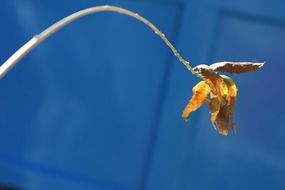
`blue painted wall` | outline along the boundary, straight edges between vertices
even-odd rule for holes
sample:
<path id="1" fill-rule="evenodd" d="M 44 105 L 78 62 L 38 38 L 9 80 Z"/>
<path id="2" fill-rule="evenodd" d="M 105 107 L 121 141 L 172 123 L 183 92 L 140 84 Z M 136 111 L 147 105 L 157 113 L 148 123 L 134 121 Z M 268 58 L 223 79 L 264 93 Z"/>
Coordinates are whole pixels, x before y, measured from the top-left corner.
<path id="1" fill-rule="evenodd" d="M 235 118 L 238 128 L 237 134 L 225 138 L 217 134 L 211 126 L 209 112 L 205 107 L 192 115 L 190 123 L 185 123 L 180 115 L 191 94 L 192 86 L 199 81 L 188 72 L 174 57 L 170 51 L 152 31 L 136 20 L 113 13 L 102 13 L 84 18 L 70 25 L 49 39 L 21 61 L 0 83 L 1 108 L 0 115 L 0 183 L 14 185 L 26 189 L 61 189 L 132 190 L 241 189 L 272 189 L 276 190 L 285 188 L 285 130 L 283 126 L 285 119 L 283 94 L 285 90 L 283 75 L 285 48 L 285 3 L 281 1 L 252 0 L 228 1 L 217 0 L 183 1 L 101 1 L 59 1 L 11 0 L 2 2 L 0 8 L 0 62 L 4 62 L 7 57 L 33 36 L 63 17 L 78 10 L 92 6 L 107 4 L 117 5 L 135 11 L 149 19 L 159 27 L 193 65 L 225 60 L 240 61 L 267 61 L 266 66 L 260 71 L 239 76 L 233 76 L 239 88 L 239 93 Z"/>

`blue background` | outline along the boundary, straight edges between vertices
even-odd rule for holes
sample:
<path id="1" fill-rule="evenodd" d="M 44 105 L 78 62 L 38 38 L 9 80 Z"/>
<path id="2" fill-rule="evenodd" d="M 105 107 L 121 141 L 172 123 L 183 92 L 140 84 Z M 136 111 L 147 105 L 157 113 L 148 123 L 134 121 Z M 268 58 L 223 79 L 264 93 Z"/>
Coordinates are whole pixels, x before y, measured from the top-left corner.
<path id="1" fill-rule="evenodd" d="M 160 39 L 147 27 L 134 19 L 114 13 L 101 13 L 87 17 L 73 23 L 43 43 L 20 62 L 0 83 L 0 183 L 14 185 L 24 189 L 37 190 L 63 189 L 70 190 L 84 189 L 109 190 L 184 190 L 188 189 L 207 190 L 230 189 L 234 190 L 245 189 L 285 189 L 285 111 L 284 86 L 285 52 L 285 2 L 281 0 L 227 0 L 176 0 L 94 1 L 10 0 L 1 2 L 0 11 L 0 62 L 4 62 L 10 55 L 33 36 L 58 20 L 76 11 L 92 6 L 107 4 L 120 6 L 137 12 L 150 20 L 160 28 L 192 65 L 226 60 L 233 61 L 267 61 L 265 67 L 258 72 L 232 76 L 238 85 L 239 89 L 235 118 L 237 125 L 237 134 L 224 137 L 218 134 L 211 125 L 209 112 L 205 107 L 193 114 L 189 123 L 185 123 L 181 118 L 181 114 L 192 93 L 192 86 L 199 81 L 184 68 Z"/>

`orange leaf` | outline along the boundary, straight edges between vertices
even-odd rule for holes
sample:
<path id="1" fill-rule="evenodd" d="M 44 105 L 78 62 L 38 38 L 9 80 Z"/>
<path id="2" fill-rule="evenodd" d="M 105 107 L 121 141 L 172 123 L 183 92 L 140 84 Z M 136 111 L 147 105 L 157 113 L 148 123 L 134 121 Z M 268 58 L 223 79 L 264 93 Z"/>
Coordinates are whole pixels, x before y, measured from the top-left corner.
<path id="1" fill-rule="evenodd" d="M 193 90 L 193 95 L 192 97 L 185 108 L 183 114 L 182 113 L 182 118 L 186 120 L 189 117 L 190 113 L 196 110 L 202 106 L 206 99 L 210 91 L 210 87 L 209 86 L 205 81 L 202 81 L 197 84 L 197 85 L 193 87 L 192 92 Z"/>

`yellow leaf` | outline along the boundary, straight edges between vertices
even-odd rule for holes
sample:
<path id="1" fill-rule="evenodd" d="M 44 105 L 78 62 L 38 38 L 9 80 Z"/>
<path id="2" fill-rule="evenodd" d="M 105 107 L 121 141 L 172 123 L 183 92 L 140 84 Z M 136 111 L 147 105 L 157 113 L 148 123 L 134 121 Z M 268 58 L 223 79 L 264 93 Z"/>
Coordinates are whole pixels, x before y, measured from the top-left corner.
<path id="1" fill-rule="evenodd" d="M 189 101 L 187 105 L 184 110 L 183 115 L 182 113 L 182 118 L 186 120 L 189 117 L 190 113 L 196 110 L 202 106 L 206 99 L 210 91 L 210 87 L 209 86 L 205 81 L 202 81 L 197 84 L 197 85 L 193 87 L 192 92 L 193 90 L 193 95 L 191 99 Z"/>

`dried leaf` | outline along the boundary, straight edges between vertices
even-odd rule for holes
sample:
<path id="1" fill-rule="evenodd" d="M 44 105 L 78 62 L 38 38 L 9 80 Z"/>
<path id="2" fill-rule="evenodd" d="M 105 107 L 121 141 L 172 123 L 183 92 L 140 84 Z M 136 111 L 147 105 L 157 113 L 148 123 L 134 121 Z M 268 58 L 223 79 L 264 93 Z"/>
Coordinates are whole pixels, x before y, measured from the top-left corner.
<path id="1" fill-rule="evenodd" d="M 236 133 L 236 125 L 234 122 L 233 117 L 237 94 L 238 90 L 233 80 L 226 76 L 217 74 L 217 70 L 218 71 L 233 73 L 251 72 L 256 70 L 262 67 L 265 63 L 239 62 L 222 62 L 216 63 L 210 66 L 204 65 L 199 65 L 194 68 L 194 71 L 200 74 L 205 81 L 201 82 L 192 89 L 194 94 L 185 109 L 182 117 L 185 119 L 188 118 L 190 113 L 198 109 L 203 103 L 208 106 L 211 111 L 211 121 L 216 130 L 221 134 L 227 136 L 229 132 L 229 122 L 231 122 L 231 128 L 234 133 Z M 206 98 L 210 92 L 210 99 Z"/>
<path id="2" fill-rule="evenodd" d="M 215 129 L 218 130 L 219 133 L 226 136 L 228 135 L 228 126 L 230 117 L 229 116 L 229 105 L 221 105 L 220 101 L 218 100 L 217 96 L 211 93 L 210 96 L 210 102 L 209 102 L 206 104 L 209 108 L 211 111 L 211 121 Z"/>
<path id="3" fill-rule="evenodd" d="M 217 97 L 221 103 L 222 104 L 224 105 L 226 102 L 225 97 L 227 96 L 227 92 L 228 93 L 226 84 L 224 82 L 223 78 L 219 76 L 216 72 L 211 69 L 210 68 L 209 66 L 205 65 L 199 65 L 194 68 L 197 72 L 199 72 L 204 78 L 205 76 L 206 81 L 209 85 L 213 93 L 217 95 Z"/>
<path id="4" fill-rule="evenodd" d="M 233 133 L 236 133 L 236 125 L 232 120 L 232 125 L 231 126 Z"/>
<path id="5" fill-rule="evenodd" d="M 233 116 L 235 104 L 237 93 L 237 88 L 233 80 L 230 78 L 226 76 L 220 75 L 223 80 L 223 91 L 224 97 L 226 101 L 226 104 L 221 104 L 221 103 L 218 98 L 217 95 L 212 92 L 210 94 L 210 101 L 208 105 L 211 111 L 211 121 L 215 128 L 216 129 L 217 129 L 220 134 L 224 135 L 228 135 L 228 126 L 230 121 L 231 123 L 231 127 L 234 133 L 236 131 L 236 127 L 234 122 L 233 120 Z"/>
<path id="6" fill-rule="evenodd" d="M 217 91 L 217 93 L 218 97 L 223 105 L 227 103 L 225 101 L 229 95 L 228 87 L 227 85 L 221 77 L 220 79 L 218 79 L 215 83 L 217 84 L 215 84 Z"/>
<path id="7" fill-rule="evenodd" d="M 194 68 L 195 71 L 199 73 L 204 77 L 207 79 L 212 80 L 210 81 L 215 81 L 219 79 L 220 78 L 221 78 L 218 74 L 207 65 L 203 64 L 199 65 Z"/>
<path id="8" fill-rule="evenodd" d="M 229 117 L 229 106 L 227 105 L 222 105 L 220 108 L 219 112 L 216 119 L 215 125 L 217 128 L 219 133 L 226 136 L 228 135 L 228 131 Z"/>
<path id="9" fill-rule="evenodd" d="M 231 124 L 233 132 L 237 131 L 236 130 L 236 127 L 234 122 L 233 119 L 234 110 L 237 96 L 237 92 L 238 90 L 236 85 L 232 79 L 226 76 L 222 75 L 220 75 L 224 80 L 226 84 L 228 87 L 229 94 L 228 97 L 228 101 L 230 108 L 229 113 L 230 111 L 229 115 L 231 122 Z"/>
<path id="10" fill-rule="evenodd" d="M 233 115 L 234 111 L 235 104 L 237 95 L 237 92 L 238 90 L 236 85 L 232 79 L 226 76 L 222 75 L 220 75 L 224 80 L 224 81 L 228 88 L 228 100 L 230 104 L 231 109 L 230 110 L 230 114 Z"/>
<path id="11" fill-rule="evenodd" d="M 210 64 L 210 69 L 212 69 L 213 71 L 228 72 L 226 73 L 237 74 L 247 72 L 252 72 L 257 70 L 263 67 L 264 63 L 245 62 L 244 62 L 217 62 L 219 63 L 215 63 L 211 65 Z"/>
<path id="12" fill-rule="evenodd" d="M 221 104 L 217 97 L 217 96 L 212 93 L 210 95 L 210 99 L 209 108 L 211 112 L 211 121 L 215 129 L 217 129 L 216 124 L 215 124 L 220 108 Z"/>
<path id="13" fill-rule="evenodd" d="M 200 107 L 202 106 L 206 99 L 210 91 L 210 87 L 209 86 L 205 81 L 202 81 L 197 84 L 197 85 L 193 87 L 193 95 L 189 102 L 185 108 L 183 114 L 182 113 L 182 118 L 186 120 L 189 117 L 190 113 L 196 110 Z"/>

